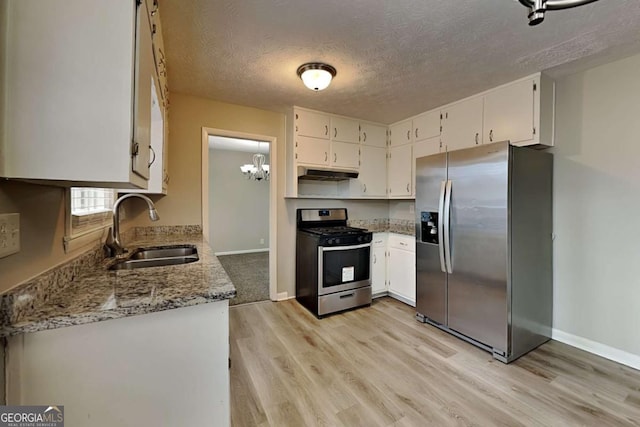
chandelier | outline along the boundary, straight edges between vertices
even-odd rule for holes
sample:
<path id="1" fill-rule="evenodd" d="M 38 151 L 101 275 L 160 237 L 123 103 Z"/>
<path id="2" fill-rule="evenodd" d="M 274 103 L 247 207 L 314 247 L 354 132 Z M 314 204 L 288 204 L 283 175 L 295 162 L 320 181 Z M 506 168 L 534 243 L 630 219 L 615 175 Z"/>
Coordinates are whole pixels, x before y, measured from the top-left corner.
<path id="1" fill-rule="evenodd" d="M 253 164 L 247 164 L 240 166 L 240 170 L 247 179 L 259 181 L 263 180 L 268 181 L 269 179 L 269 165 L 265 164 L 266 160 L 264 154 L 257 153 L 253 155 Z"/>

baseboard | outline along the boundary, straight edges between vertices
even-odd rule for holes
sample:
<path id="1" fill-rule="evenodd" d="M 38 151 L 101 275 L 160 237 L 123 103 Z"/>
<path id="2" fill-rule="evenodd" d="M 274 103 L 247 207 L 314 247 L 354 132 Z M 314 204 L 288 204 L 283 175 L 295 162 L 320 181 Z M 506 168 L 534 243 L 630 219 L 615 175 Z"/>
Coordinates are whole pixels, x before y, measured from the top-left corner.
<path id="1" fill-rule="evenodd" d="M 373 293 L 372 295 L 372 299 L 374 299 L 384 297 L 389 295 L 388 291 L 380 291 L 382 292 Z"/>
<path id="2" fill-rule="evenodd" d="M 283 301 L 296 298 L 294 297 L 296 296 L 290 296 L 289 297 L 288 292 L 280 292 L 282 293 L 278 293 L 277 296 L 276 301 Z"/>
<path id="3" fill-rule="evenodd" d="M 416 302 L 407 298 L 403 296 L 390 291 L 388 291 L 388 296 L 389 296 L 395 299 L 413 307 L 417 306 L 416 305 Z"/>
<path id="4" fill-rule="evenodd" d="M 640 356 L 600 343 L 553 328 L 552 331 L 552 339 L 580 349 L 630 367 L 636 369 L 640 370 Z"/>
<path id="5" fill-rule="evenodd" d="M 229 251 L 215 252 L 214 255 L 217 256 L 231 255 L 242 254 L 256 253 L 265 252 L 269 252 L 269 248 L 260 248 L 258 249 L 241 250 L 235 251 Z"/>

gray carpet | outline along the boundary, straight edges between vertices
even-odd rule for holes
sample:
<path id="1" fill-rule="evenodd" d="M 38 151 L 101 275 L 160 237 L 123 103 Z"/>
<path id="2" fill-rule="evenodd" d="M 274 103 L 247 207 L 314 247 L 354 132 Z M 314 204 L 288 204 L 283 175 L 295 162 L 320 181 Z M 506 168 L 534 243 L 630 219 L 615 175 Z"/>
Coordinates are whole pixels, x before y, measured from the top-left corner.
<path id="1" fill-rule="evenodd" d="M 229 276 L 237 291 L 237 296 L 230 300 L 230 305 L 235 305 L 267 300 L 269 299 L 269 252 L 255 253 L 219 256 L 218 259 Z"/>

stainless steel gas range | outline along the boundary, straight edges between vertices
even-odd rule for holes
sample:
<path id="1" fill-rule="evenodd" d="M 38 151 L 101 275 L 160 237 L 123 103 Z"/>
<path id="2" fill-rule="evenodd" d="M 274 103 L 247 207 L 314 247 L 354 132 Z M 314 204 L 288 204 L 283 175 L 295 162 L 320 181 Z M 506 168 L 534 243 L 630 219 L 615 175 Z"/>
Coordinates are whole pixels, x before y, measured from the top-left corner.
<path id="1" fill-rule="evenodd" d="M 347 210 L 343 208 L 331 209 L 297 209 L 296 283 L 296 299 L 318 317 L 344 310 L 371 304 L 370 254 L 371 250 L 372 233 L 364 229 L 347 227 Z"/>

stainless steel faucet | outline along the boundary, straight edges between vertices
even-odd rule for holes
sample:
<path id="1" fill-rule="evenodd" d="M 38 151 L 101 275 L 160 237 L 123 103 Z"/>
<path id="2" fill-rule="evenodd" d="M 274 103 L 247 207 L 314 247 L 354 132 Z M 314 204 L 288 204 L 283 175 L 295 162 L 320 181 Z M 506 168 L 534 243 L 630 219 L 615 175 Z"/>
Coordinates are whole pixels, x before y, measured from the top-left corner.
<path id="1" fill-rule="evenodd" d="M 120 220 L 119 215 L 119 206 L 126 198 L 137 197 L 142 199 L 147 202 L 149 209 L 149 216 L 152 222 L 159 220 L 159 215 L 151 199 L 144 195 L 135 193 L 126 194 L 118 198 L 115 202 L 113 208 L 113 227 L 109 229 L 108 236 L 105 245 L 109 256 L 115 256 L 123 254 L 126 249 L 122 246 L 120 238 L 119 225 Z"/>

